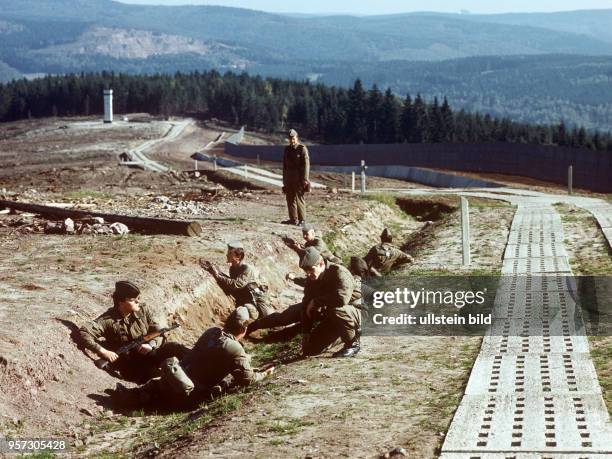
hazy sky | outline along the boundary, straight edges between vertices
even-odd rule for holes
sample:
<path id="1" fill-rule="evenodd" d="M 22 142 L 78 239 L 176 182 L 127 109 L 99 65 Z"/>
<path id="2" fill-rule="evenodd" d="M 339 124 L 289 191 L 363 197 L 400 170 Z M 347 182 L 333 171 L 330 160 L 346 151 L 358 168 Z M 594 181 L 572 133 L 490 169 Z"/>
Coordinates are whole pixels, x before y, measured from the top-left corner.
<path id="1" fill-rule="evenodd" d="M 292 0 L 276 1 L 270 0 L 121 0 L 123 3 L 176 5 L 187 4 L 216 5 L 229 6 L 283 13 L 289 12 L 300 13 L 328 13 L 377 14 L 383 14 L 421 11 L 458 12 L 465 10 L 474 13 L 531 12 L 541 12 L 562 11 L 582 9 L 593 9 L 612 8 L 612 0 L 517 0 L 496 2 L 492 0 L 464 0 L 460 1 L 444 0 L 421 0 L 417 1 L 387 0 L 344 0 L 340 1 L 320 0 L 305 0 L 300 1 Z"/>

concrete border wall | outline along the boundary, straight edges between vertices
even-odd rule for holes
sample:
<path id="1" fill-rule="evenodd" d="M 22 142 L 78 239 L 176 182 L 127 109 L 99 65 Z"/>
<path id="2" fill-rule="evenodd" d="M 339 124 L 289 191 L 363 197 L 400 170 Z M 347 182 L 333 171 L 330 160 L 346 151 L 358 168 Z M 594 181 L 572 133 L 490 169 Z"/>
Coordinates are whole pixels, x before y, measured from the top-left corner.
<path id="1" fill-rule="evenodd" d="M 367 174 L 373 176 L 401 179 L 434 187 L 443 188 L 490 188 L 501 187 L 502 185 L 494 182 L 486 181 L 468 177 L 419 168 L 404 166 L 390 165 L 392 166 L 368 166 Z M 347 173 L 356 172 L 358 182 L 361 170 L 360 166 L 316 166 L 311 166 L 311 170 Z"/>
<path id="2" fill-rule="evenodd" d="M 608 152 L 597 152 L 585 149 L 498 142 L 494 143 L 462 144 L 406 144 L 314 145 L 309 147 L 312 164 L 330 166 L 346 166 L 357 165 L 364 159 L 369 167 L 398 165 L 416 167 L 436 168 L 467 172 L 497 173 L 522 176 L 562 184 L 567 184 L 567 169 L 572 164 L 574 175 L 573 185 L 577 187 L 602 192 L 612 192 L 612 154 Z M 254 159 L 259 155 L 262 160 L 282 161 L 283 146 L 266 146 L 225 144 L 225 152 L 231 155 Z"/>

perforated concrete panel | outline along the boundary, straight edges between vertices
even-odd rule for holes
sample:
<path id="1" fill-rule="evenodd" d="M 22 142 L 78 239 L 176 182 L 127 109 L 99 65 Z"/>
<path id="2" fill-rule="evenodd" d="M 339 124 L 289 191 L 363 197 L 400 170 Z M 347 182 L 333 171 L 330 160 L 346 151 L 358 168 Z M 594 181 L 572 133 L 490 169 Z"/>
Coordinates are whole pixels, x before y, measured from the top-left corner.
<path id="1" fill-rule="evenodd" d="M 497 453 L 499 457 L 504 457 L 500 453 L 522 452 L 561 453 L 581 453 L 583 457 L 588 457 L 590 453 L 603 453 L 610 452 L 612 437 L 608 423 L 607 412 L 600 395 L 588 395 L 582 394 L 564 395 L 536 393 L 522 395 L 465 395 L 452 423 L 442 452 L 468 452 Z M 478 457 L 477 453 L 470 457 Z"/>
<path id="2" fill-rule="evenodd" d="M 522 228 L 519 230 L 511 230 L 509 235 L 508 244 L 514 245 L 521 244 L 542 244 L 563 243 L 563 234 L 561 230 L 544 230 L 537 228 L 532 229 L 526 228 Z"/>
<path id="3" fill-rule="evenodd" d="M 463 399 L 455 415 L 444 443 L 441 457 L 448 459 L 473 459 L 512 458 L 519 459 L 612 457 L 612 431 L 596 373 L 591 359 L 580 308 L 576 304 L 576 281 L 572 276 L 563 242 L 563 230 L 560 218 L 552 206 L 544 204 L 541 197 L 525 197 L 520 199 L 509 236 L 502 267 L 502 272 L 492 312 L 493 322 L 483 339 L 481 350 L 472 370 Z"/>
<path id="4" fill-rule="evenodd" d="M 507 395 L 526 393 L 535 394 L 539 392 L 561 394 L 592 394 L 601 392 L 592 362 L 588 354 L 532 353 L 488 355 L 476 360 L 465 394 L 476 395 L 490 395 L 494 394 Z"/>
<path id="5" fill-rule="evenodd" d="M 572 317 L 579 312 L 574 297 L 574 293 L 567 290 L 559 291 L 550 291 L 524 290 L 517 289 L 515 290 L 498 290 L 494 302 L 494 309 L 492 313 L 494 318 L 525 318 L 536 317 L 549 319 L 553 319 L 561 317 Z"/>
<path id="6" fill-rule="evenodd" d="M 522 336 L 510 335 L 506 336 L 500 335 L 488 335 L 483 338 L 480 355 L 481 357 L 504 355 L 515 355 L 531 353 L 538 354 L 549 353 L 589 353 L 588 339 L 584 336 L 563 336 L 559 335 L 547 336 Z"/>
<path id="7" fill-rule="evenodd" d="M 562 244 L 556 243 L 549 244 L 523 244 L 519 245 L 515 244 L 511 244 L 507 245 L 504 255 L 504 258 L 520 258 L 543 257 L 567 257 L 567 253 Z"/>
<path id="8" fill-rule="evenodd" d="M 519 274 L 542 273 L 562 273 L 571 274 L 571 269 L 567 260 L 567 257 L 544 257 L 540 258 L 509 258 L 503 260 L 502 270 L 502 274 Z"/>
<path id="9" fill-rule="evenodd" d="M 519 292 L 528 290 L 533 292 L 540 291 L 570 291 L 575 292 L 577 288 L 575 279 L 571 275 L 565 274 L 558 274 L 552 273 L 545 276 L 537 275 L 530 276 L 522 275 L 510 275 L 501 277 L 499 281 L 497 293 L 504 292 L 508 290 L 515 290 Z"/>

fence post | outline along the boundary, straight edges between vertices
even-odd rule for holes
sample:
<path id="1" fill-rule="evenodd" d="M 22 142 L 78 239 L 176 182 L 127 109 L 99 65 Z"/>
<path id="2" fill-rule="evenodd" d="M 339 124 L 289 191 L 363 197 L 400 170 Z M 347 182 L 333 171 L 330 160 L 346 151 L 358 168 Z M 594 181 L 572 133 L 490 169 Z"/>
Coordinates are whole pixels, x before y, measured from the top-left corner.
<path id="1" fill-rule="evenodd" d="M 462 241 L 463 263 L 464 266 L 468 266 L 471 262 L 470 257 L 470 246 L 469 223 L 469 204 L 467 198 L 461 196 L 461 225 Z"/>
<path id="2" fill-rule="evenodd" d="M 573 167 L 571 164 L 568 168 L 568 195 L 572 195 L 573 187 Z"/>
<path id="3" fill-rule="evenodd" d="M 354 194 L 355 191 L 355 185 L 356 181 L 355 176 L 355 171 L 351 172 L 351 189 Z"/>
<path id="4" fill-rule="evenodd" d="M 365 160 L 361 160 L 361 193 L 365 193 L 366 189 L 366 171 L 367 167 L 365 164 Z"/>

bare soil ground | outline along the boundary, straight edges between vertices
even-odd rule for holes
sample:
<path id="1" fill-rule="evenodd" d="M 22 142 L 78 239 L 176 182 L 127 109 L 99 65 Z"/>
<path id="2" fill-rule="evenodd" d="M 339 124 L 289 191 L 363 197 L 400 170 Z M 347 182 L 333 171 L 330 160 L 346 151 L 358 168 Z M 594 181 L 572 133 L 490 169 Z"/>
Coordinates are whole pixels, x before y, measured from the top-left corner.
<path id="1" fill-rule="evenodd" d="M 191 413 L 126 412 L 103 393 L 118 380 L 97 369 L 71 338 L 77 326 L 96 317 L 111 305 L 110 296 L 116 280 L 130 279 L 142 286 L 142 299 L 166 317 L 179 313 L 186 322 L 171 338 L 189 345 L 208 327 L 222 322 L 234 305 L 196 264 L 201 255 L 223 265 L 226 242 L 240 238 L 247 248 L 247 260 L 255 264 L 269 284 L 279 310 L 300 299 L 301 291 L 284 280 L 285 272 L 297 270 L 297 259 L 272 231 L 300 237 L 300 229 L 279 224 L 286 212 L 283 194 L 274 189 L 252 190 L 248 183 L 210 172 L 197 179 L 180 171 L 194 168 L 190 155 L 218 135 L 219 129 L 193 124 L 176 140 L 158 144 L 150 156 L 177 169 L 178 173 L 158 174 L 118 166 L 117 154 L 168 131 L 166 122 L 145 118 L 139 123 L 119 123 L 111 127 L 90 120 L 42 120 L 0 125 L 0 192 L 7 198 L 34 202 L 71 204 L 81 208 L 200 221 L 204 230 L 198 238 L 134 234 L 123 237 L 50 235 L 28 230 L 39 216 L 0 214 L 0 387 L 0 431 L 4 435 L 69 437 L 80 455 L 94 455 L 192 457 L 375 457 L 402 446 L 410 457 L 436 457 L 461 396 L 481 339 L 462 337 L 365 337 L 362 352 L 353 360 L 330 359 L 329 354 L 284 365 L 261 386 L 227 395 Z M 459 224 L 455 197 L 397 199 L 389 193 L 364 197 L 342 192 L 318 191 L 307 196 L 310 217 L 339 256 L 364 255 L 386 225 L 392 229 L 397 242 L 416 257 L 416 262 L 404 268 L 410 274 L 498 273 L 514 208 L 498 201 L 471 200 L 473 266 L 461 268 Z M 268 344 L 262 336 L 245 344 L 258 363 L 297 355 L 296 342 Z M 341 174 L 322 174 L 316 178 L 336 188 L 344 179 Z M 265 135 L 247 135 L 247 141 L 266 143 Z M 380 187 L 398 187 L 383 178 Z M 604 342 L 603 353 L 611 348 Z"/>

